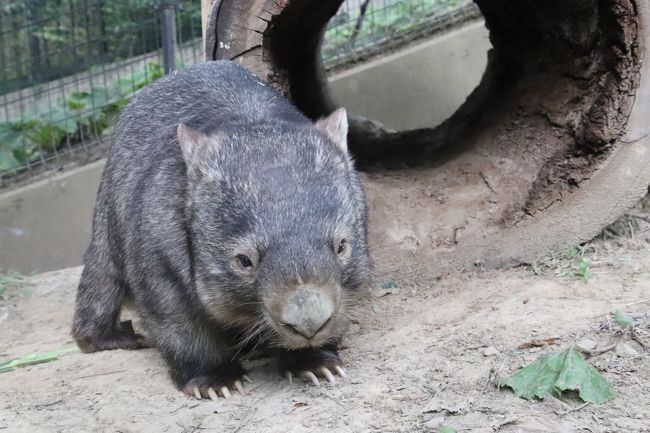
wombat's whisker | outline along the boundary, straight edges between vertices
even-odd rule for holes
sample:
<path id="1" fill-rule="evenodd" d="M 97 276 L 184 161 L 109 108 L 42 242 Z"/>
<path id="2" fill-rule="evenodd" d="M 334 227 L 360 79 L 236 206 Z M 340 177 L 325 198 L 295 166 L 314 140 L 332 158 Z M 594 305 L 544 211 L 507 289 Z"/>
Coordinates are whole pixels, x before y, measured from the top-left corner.
<path id="1" fill-rule="evenodd" d="M 238 349 L 234 356 L 235 359 L 244 347 L 254 338 L 260 334 L 263 330 L 264 321 L 263 318 L 259 318 L 250 328 L 244 330 L 241 334 L 243 338 L 239 339 L 241 340 L 231 348 L 233 350 Z M 258 345 L 256 343 L 255 347 Z"/>

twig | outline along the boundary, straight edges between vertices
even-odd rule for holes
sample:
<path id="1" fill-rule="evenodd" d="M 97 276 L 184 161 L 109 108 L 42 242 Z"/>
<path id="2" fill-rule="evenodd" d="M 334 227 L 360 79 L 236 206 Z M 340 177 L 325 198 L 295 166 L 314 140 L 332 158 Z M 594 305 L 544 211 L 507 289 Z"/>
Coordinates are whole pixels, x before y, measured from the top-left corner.
<path id="1" fill-rule="evenodd" d="M 58 399 L 58 400 L 42 404 L 36 405 L 35 408 L 38 408 L 52 406 L 56 404 L 60 403 L 64 400 L 62 399 Z"/>
<path id="2" fill-rule="evenodd" d="M 596 349 L 592 350 L 587 349 L 577 346 L 576 347 L 579 351 L 590 355 L 598 355 L 612 350 L 616 347 L 617 343 L 615 343 L 600 349 Z"/>
<path id="3" fill-rule="evenodd" d="M 585 402 L 585 403 L 579 406 L 568 409 L 562 412 L 554 411 L 557 415 L 562 416 L 564 416 L 570 413 L 572 413 L 580 410 L 584 408 L 590 404 L 592 402 Z"/>
<path id="4" fill-rule="evenodd" d="M 645 349 L 649 348 L 648 347 L 646 343 L 637 335 L 634 328 L 630 326 L 630 330 L 631 338 L 635 341 Z"/>
<path id="5" fill-rule="evenodd" d="M 645 221 L 646 222 L 650 223 L 650 215 L 640 214 L 627 213 L 625 215 L 631 218 L 633 218 Z"/>
<path id="6" fill-rule="evenodd" d="M 625 305 L 625 307 L 628 307 L 644 303 L 646 303 L 650 302 L 650 297 L 649 299 L 645 299 L 640 301 L 638 301 L 631 303 Z"/>
<path id="7" fill-rule="evenodd" d="M 490 383 L 495 370 L 494 366 L 493 365 L 489 372 L 487 379 L 484 384 L 481 390 L 481 394 L 484 394 L 485 391 L 489 383 Z"/>

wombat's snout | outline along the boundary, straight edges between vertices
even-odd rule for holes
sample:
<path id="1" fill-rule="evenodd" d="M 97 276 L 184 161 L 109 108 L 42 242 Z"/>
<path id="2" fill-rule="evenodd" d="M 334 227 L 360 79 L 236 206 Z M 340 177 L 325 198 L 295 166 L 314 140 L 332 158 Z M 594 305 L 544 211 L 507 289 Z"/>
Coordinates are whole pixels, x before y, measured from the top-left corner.
<path id="1" fill-rule="evenodd" d="M 285 327 L 289 334 L 293 333 L 298 334 L 308 340 L 313 339 L 322 330 L 326 327 L 335 311 L 335 306 L 333 301 L 323 289 L 318 287 L 307 285 L 297 287 L 286 299 L 275 312 L 275 319 L 283 329 Z"/>

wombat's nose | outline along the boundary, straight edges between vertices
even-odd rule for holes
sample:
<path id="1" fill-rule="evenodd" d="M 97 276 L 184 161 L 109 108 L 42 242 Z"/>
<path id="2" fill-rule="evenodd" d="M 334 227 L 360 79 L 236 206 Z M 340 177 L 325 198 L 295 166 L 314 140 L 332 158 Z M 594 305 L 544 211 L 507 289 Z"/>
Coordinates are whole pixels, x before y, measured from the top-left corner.
<path id="1" fill-rule="evenodd" d="M 333 314 L 333 303 L 316 288 L 308 286 L 306 287 L 300 287 L 291 294 L 288 299 L 282 312 L 281 320 L 283 324 L 289 326 L 296 332 L 309 339 L 318 333 L 325 325 Z"/>

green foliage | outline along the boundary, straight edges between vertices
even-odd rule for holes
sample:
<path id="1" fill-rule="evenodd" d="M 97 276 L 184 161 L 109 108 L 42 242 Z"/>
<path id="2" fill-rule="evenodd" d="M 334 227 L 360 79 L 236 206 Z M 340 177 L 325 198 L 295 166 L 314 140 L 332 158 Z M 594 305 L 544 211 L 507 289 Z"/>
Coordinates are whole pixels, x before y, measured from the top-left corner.
<path id="1" fill-rule="evenodd" d="M 3 64 L 0 70 L 0 94 L 6 93 L 87 70 L 94 66 L 106 64 L 157 50 L 160 46 L 160 29 L 157 6 L 160 0 L 6 0 L 0 2 L 0 58 Z M 184 42 L 201 37 L 200 3 L 195 0 L 175 0 L 179 6 L 176 23 L 178 41 Z"/>
<path id="2" fill-rule="evenodd" d="M 438 433 L 456 433 L 456 430 L 450 427 L 446 426 L 440 426 L 438 429 Z"/>
<path id="3" fill-rule="evenodd" d="M 633 320 L 619 309 L 618 311 L 617 309 L 614 315 L 614 318 L 618 325 L 624 330 L 629 328 L 629 329 L 633 330 L 634 328 L 633 324 Z"/>
<path id="4" fill-rule="evenodd" d="M 586 255 L 590 248 L 588 245 L 582 246 L 583 247 L 578 246 L 572 247 L 565 256 L 566 260 L 562 260 L 562 263 L 557 268 L 555 272 L 557 276 L 567 276 L 580 279 L 587 283 L 588 283 L 591 276 L 591 272 L 592 262 Z"/>
<path id="5" fill-rule="evenodd" d="M 367 46 L 378 40 L 391 39 L 407 31 L 417 28 L 430 22 L 431 17 L 450 11 L 471 3 L 469 0 L 406 0 L 392 4 L 370 3 L 361 22 L 361 27 L 355 31 L 360 13 L 359 9 L 355 8 L 349 12 L 345 11 L 341 12 L 331 21 L 325 35 L 323 50 L 323 55 L 326 59 L 334 57 L 342 53 L 347 53 L 355 48 Z"/>
<path id="6" fill-rule="evenodd" d="M 560 395 L 564 391 L 577 391 L 583 401 L 601 404 L 616 396 L 608 383 L 598 371 L 587 364 L 582 355 L 573 346 L 561 352 L 550 355 L 544 355 L 528 366 L 518 371 L 499 385 L 512 388 L 516 395 L 525 399 L 542 398 L 548 394 Z"/>
<path id="7" fill-rule="evenodd" d="M 9 372 L 26 366 L 49 362 L 59 359 L 57 358 L 64 354 L 75 352 L 79 352 L 79 347 L 74 346 L 50 352 L 30 354 L 22 357 L 0 362 L 0 373 Z"/>
<path id="8" fill-rule="evenodd" d="M 0 172 L 19 167 L 43 155 L 61 148 L 66 143 L 73 145 L 83 137 L 100 137 L 111 133 L 121 110 L 140 90 L 163 75 L 163 68 L 156 63 L 149 63 L 146 67 L 133 73 L 131 77 L 120 79 L 112 88 L 95 87 L 87 91 L 80 91 L 69 94 L 65 99 L 59 100 L 55 106 L 48 110 L 23 119 L 0 123 Z"/>

